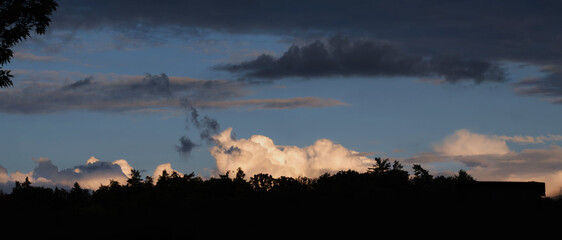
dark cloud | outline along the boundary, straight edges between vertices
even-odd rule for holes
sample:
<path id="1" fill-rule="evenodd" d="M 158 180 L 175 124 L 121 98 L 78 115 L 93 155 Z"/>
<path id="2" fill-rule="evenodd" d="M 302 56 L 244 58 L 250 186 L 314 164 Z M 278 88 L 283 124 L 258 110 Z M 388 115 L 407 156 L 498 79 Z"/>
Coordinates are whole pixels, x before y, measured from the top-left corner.
<path id="1" fill-rule="evenodd" d="M 217 120 L 211 118 L 207 116 L 205 116 L 202 120 L 202 126 L 200 130 L 200 138 L 204 140 L 209 143 L 213 142 L 212 136 L 216 134 L 217 134 L 220 129 L 220 127 Z"/>
<path id="2" fill-rule="evenodd" d="M 236 73 L 242 73 L 245 78 L 276 79 L 286 77 L 302 77 L 306 78 L 338 76 L 362 76 L 366 77 L 389 76 L 439 77 L 450 83 L 467 80 L 477 83 L 488 82 L 502 82 L 506 80 L 504 70 L 496 63 L 478 59 L 465 58 L 454 55 L 441 55 L 426 57 L 407 54 L 390 44 L 376 41 L 371 39 L 353 39 L 339 35 L 324 41 L 315 41 L 307 45 L 301 46 L 293 45 L 281 57 L 277 58 L 267 55 L 262 55 L 254 60 L 235 64 L 224 64 L 216 66 L 215 69 L 228 71 Z"/>
<path id="3" fill-rule="evenodd" d="M 182 136 L 179 140 L 179 145 L 176 145 L 176 150 L 183 156 L 181 157 L 187 158 L 190 154 L 193 149 L 199 145 L 194 143 L 190 138 L 186 136 Z"/>
<path id="4" fill-rule="evenodd" d="M 215 142 L 212 137 L 218 133 L 220 129 L 220 126 L 217 120 L 210 117 L 206 115 L 201 118 L 197 109 L 193 106 L 189 100 L 185 99 L 181 102 L 187 112 L 187 116 L 185 122 L 186 124 L 185 129 L 189 131 L 191 128 L 189 127 L 190 123 L 192 124 L 199 133 L 199 136 L 202 141 L 208 144 L 214 144 Z M 180 145 L 176 145 L 176 149 L 182 157 L 187 158 L 195 147 L 199 146 L 201 145 L 195 143 L 187 136 L 183 136 L 179 139 Z"/>
<path id="5" fill-rule="evenodd" d="M 217 120 L 210 117 L 206 115 L 200 120 L 198 110 L 194 107 L 188 102 L 184 100 L 183 104 L 190 113 L 186 120 L 186 124 L 189 124 L 189 118 L 191 122 L 199 132 L 199 137 L 200 135 L 201 140 L 205 141 L 208 143 L 213 143 L 212 135 L 217 134 L 220 129 L 220 126 Z M 188 129 L 187 125 L 185 129 Z"/>
<path id="6" fill-rule="evenodd" d="M 80 80 L 79 80 L 75 82 L 62 87 L 61 89 L 66 90 L 70 90 L 78 88 L 89 85 L 93 79 L 93 78 L 94 77 L 90 76 L 84 79 Z"/>
<path id="7" fill-rule="evenodd" d="M 555 62 L 559 63 L 562 59 L 562 26 L 557 23 L 562 22 L 562 2 L 550 0 L 515 0 L 511 1 L 491 0 L 476 0 L 472 1 L 456 0 L 445 1 L 437 0 L 420 1 L 404 0 L 371 1 L 357 0 L 335 0 L 331 1 L 317 0 L 256 1 L 240 0 L 176 0 L 161 2 L 142 0 L 132 0 L 114 1 L 107 0 L 85 1 L 61 0 L 59 9 L 55 12 L 51 26 L 53 30 L 74 31 L 84 29 L 90 30 L 108 29 L 115 30 L 129 39 L 151 39 L 157 42 L 173 36 L 192 36 L 209 30 L 233 33 L 257 33 L 276 34 L 294 38 L 339 33 L 373 37 L 399 43 L 402 49 L 418 55 L 458 54 L 472 58 L 482 58 L 494 60 L 509 60 L 545 63 Z"/>
<path id="8" fill-rule="evenodd" d="M 558 104 L 562 104 L 562 73 L 561 69 L 553 69 L 553 71 L 548 72 L 545 76 L 539 77 L 533 77 L 524 79 L 518 82 L 513 84 L 514 89 L 517 94 L 528 96 L 534 96 L 546 98 L 550 102 Z"/>

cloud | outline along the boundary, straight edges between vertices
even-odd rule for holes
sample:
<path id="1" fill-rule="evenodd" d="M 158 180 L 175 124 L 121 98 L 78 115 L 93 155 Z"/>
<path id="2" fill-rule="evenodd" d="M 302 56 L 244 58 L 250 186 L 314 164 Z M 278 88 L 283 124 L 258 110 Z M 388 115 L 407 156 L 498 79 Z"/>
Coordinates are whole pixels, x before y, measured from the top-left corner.
<path id="1" fill-rule="evenodd" d="M 327 139 L 322 139 L 318 140 L 312 145 L 304 147 L 276 145 L 271 138 L 261 135 L 254 135 L 247 139 L 234 139 L 232 136 L 232 127 L 215 136 L 216 145 L 210 150 L 212 155 L 215 159 L 219 172 L 234 171 L 240 166 L 249 177 L 259 173 L 268 173 L 275 177 L 283 176 L 294 177 L 302 176 L 309 177 L 317 177 L 324 173 L 350 169 L 363 172 L 374 164 L 374 160 L 366 157 L 360 153 L 346 148 Z"/>
<path id="2" fill-rule="evenodd" d="M 243 96 L 246 92 L 239 83 L 222 80 L 211 81 L 182 77 L 169 77 L 165 74 L 156 75 L 134 76 L 102 74 L 95 76 L 89 76 L 74 82 L 48 81 L 41 81 L 34 77 L 29 81 L 24 80 L 17 88 L 1 90 L 0 99 L 0 111 L 9 113 L 32 114 L 57 112 L 75 110 L 86 110 L 108 112 L 121 112 L 134 110 L 176 108 L 180 106 L 180 99 L 187 97 L 200 101 L 213 100 L 223 100 L 227 98 Z"/>
<path id="3" fill-rule="evenodd" d="M 311 78 L 336 76 L 389 77 L 395 76 L 430 77 L 438 77 L 443 78 L 445 82 L 454 83 L 461 81 L 471 81 L 475 83 L 490 82 L 502 82 L 506 80 L 506 72 L 496 63 L 478 59 L 471 59 L 453 55 L 438 55 L 427 57 L 405 53 L 391 44 L 369 39 L 354 39 L 337 35 L 325 41 L 318 40 L 303 46 L 293 45 L 279 58 L 264 54 L 253 60 L 236 64 L 223 64 L 215 66 L 214 69 L 228 71 L 242 74 L 244 78 L 256 79 L 275 79 L 289 77 L 298 77 Z"/>
<path id="4" fill-rule="evenodd" d="M 182 104 L 188 113 L 185 122 L 186 124 L 185 129 L 187 130 L 191 129 L 189 123 L 191 123 L 199 133 L 200 139 L 208 144 L 214 143 L 212 136 L 213 135 L 217 134 L 220 129 L 220 126 L 217 120 L 210 117 L 206 115 L 200 119 L 198 110 L 188 101 L 183 101 Z M 187 158 L 195 147 L 199 146 L 202 144 L 197 144 L 192 141 L 188 136 L 183 136 L 179 138 L 180 144 L 176 146 L 176 150 L 179 152 L 182 157 Z"/>
<path id="5" fill-rule="evenodd" d="M 558 135 L 548 134 L 550 135 L 543 136 L 539 136 L 535 137 L 531 136 L 525 136 L 521 135 L 513 136 L 498 136 L 496 137 L 502 140 L 509 141 L 522 144 L 531 144 L 544 143 L 548 141 L 562 141 L 562 135 Z"/>
<path id="6" fill-rule="evenodd" d="M 171 163 L 163 163 L 165 164 L 161 164 L 156 167 L 154 172 L 153 173 L 152 177 L 154 181 L 154 184 L 156 184 L 158 180 L 159 177 L 162 176 L 163 171 L 167 171 L 165 172 L 170 175 L 171 174 L 174 172 L 176 172 L 180 177 L 184 175 L 180 172 L 171 168 Z"/>
<path id="7" fill-rule="evenodd" d="M 6 182 L 9 178 L 7 171 L 4 167 L 0 166 L 0 182 Z"/>
<path id="8" fill-rule="evenodd" d="M 343 33 L 365 36 L 374 36 L 398 43 L 409 51 L 424 54 L 445 53 L 449 52 L 476 57 L 498 60 L 511 60 L 529 62 L 560 62 L 562 54 L 559 38 L 561 32 L 555 23 L 562 21 L 559 11 L 562 7 L 562 3 L 554 1 L 547 4 L 537 4 L 532 0 L 498 1 L 473 1 L 451 0 L 444 3 L 438 0 L 430 0 L 421 2 L 406 0 L 366 1 L 356 0 L 336 0 L 330 1 L 308 0 L 269 1 L 265 2 L 218 0 L 211 1 L 199 0 L 158 2 L 125 0 L 117 2 L 107 0 L 85 1 L 61 0 L 50 27 L 54 30 L 73 33 L 79 30 L 112 30 L 119 36 L 127 36 L 126 41 L 137 41 L 142 38 L 157 43 L 172 37 L 184 37 L 199 36 L 208 31 L 218 31 L 230 33 L 271 34 L 300 38 L 310 35 Z M 298 12 L 292 6 L 298 6 Z"/>
<path id="9" fill-rule="evenodd" d="M 199 145 L 195 143 L 187 136 L 181 136 L 179 140 L 179 145 L 176 145 L 176 151 L 177 151 L 181 154 L 183 158 L 187 158 L 190 154 L 193 149 Z"/>
<path id="10" fill-rule="evenodd" d="M 96 190 L 102 185 L 109 185 L 111 179 L 125 185 L 133 168 L 126 160 L 121 159 L 110 162 L 102 161 L 92 156 L 87 160 L 85 164 L 66 169 L 60 170 L 54 165 L 50 159 L 44 158 L 34 159 L 37 165 L 31 172 L 25 173 L 17 171 L 10 174 L 4 167 L 0 166 L 0 190 L 6 192 L 10 192 L 14 186 L 15 181 L 23 182 L 27 176 L 32 183 L 32 186 L 38 186 L 54 188 L 55 187 L 71 189 L 76 181 L 81 187 L 92 190 Z M 166 163 L 157 166 L 153 174 L 155 182 L 165 169 L 170 174 L 175 171 L 181 176 L 184 174 L 171 168 L 171 163 Z"/>
<path id="11" fill-rule="evenodd" d="M 14 70 L 20 79 L 14 88 L 6 89 L 0 89 L 0 112 L 22 114 L 37 114 L 79 110 L 85 110 L 103 112 L 140 112 L 147 113 L 176 111 L 182 108 L 182 101 L 189 101 L 192 106 L 209 108 L 222 109 L 230 107 L 251 106 L 261 109 L 295 108 L 312 106 L 317 107 L 328 107 L 336 105 L 336 100 L 331 101 L 327 99 L 322 100 L 310 97 L 287 99 L 235 100 L 234 98 L 247 96 L 250 92 L 244 83 L 224 80 L 204 80 L 185 77 L 170 77 L 165 74 L 155 75 L 147 74 L 143 76 L 108 74 L 98 74 L 90 75 L 73 72 Z M 77 78 L 80 80 L 71 80 Z"/>
<path id="12" fill-rule="evenodd" d="M 250 109 L 281 109 L 304 108 L 320 108 L 338 106 L 346 106 L 347 104 L 341 101 L 335 99 L 314 97 L 293 97 L 295 98 L 279 99 L 256 99 L 234 100 L 218 101 L 210 102 L 206 102 L 199 104 L 199 107 L 206 108 L 219 108 L 246 107 Z"/>
<path id="13" fill-rule="evenodd" d="M 235 100 L 215 102 L 210 102 L 201 106 L 208 108 L 209 107 L 219 108 L 246 106 L 254 106 L 253 109 L 283 109 L 309 107 L 327 107 L 332 106 L 343 105 L 345 104 L 336 100 L 311 97 L 296 97 L 298 98 L 282 99 L 263 99 L 259 100 L 255 99 L 245 100 Z M 189 124 L 191 123 L 199 133 L 199 137 L 204 143 L 211 144 L 215 144 L 217 143 L 213 136 L 217 134 L 220 130 L 220 126 L 217 120 L 206 115 L 201 118 L 197 109 L 188 101 L 183 101 L 182 104 L 188 113 L 186 120 L 186 130 L 192 129 Z M 195 143 L 189 136 L 182 136 L 179 140 L 180 144 L 176 146 L 176 150 L 180 153 L 182 157 L 187 158 L 195 147 L 201 146 L 203 143 L 199 144 Z"/>
<path id="14" fill-rule="evenodd" d="M 562 184 L 562 146 L 553 145 L 543 148 L 531 148 L 523 149 L 519 152 L 513 151 L 507 146 L 507 141 L 530 143 L 541 143 L 535 139 L 541 139 L 541 136 L 537 137 L 527 136 L 529 138 L 511 137 L 479 134 L 473 133 L 467 130 L 458 130 L 434 146 L 434 152 L 419 153 L 412 157 L 404 159 L 403 161 L 409 163 L 437 164 L 442 163 L 460 163 L 467 167 L 469 174 L 473 175 L 477 180 L 490 181 L 541 181 L 546 183 L 547 196 L 559 195 Z M 556 135 L 548 135 L 546 136 L 554 136 L 549 139 L 557 139 Z"/>
<path id="15" fill-rule="evenodd" d="M 40 178 L 47 180 L 51 183 L 56 186 L 71 187 L 76 181 L 83 187 L 89 189 L 96 189 L 103 185 L 108 185 L 110 180 L 114 180 L 122 183 L 126 183 L 128 173 L 124 173 L 131 168 L 125 160 L 118 160 L 113 162 L 95 161 L 89 161 L 84 165 L 80 165 L 72 168 L 60 170 L 48 160 L 38 162 L 38 165 L 33 170 L 31 175 L 35 181 Z"/>
<path id="16" fill-rule="evenodd" d="M 441 143 L 434 145 L 434 150 L 446 156 L 466 156 L 483 155 L 496 154 L 500 155 L 508 153 L 509 149 L 505 141 L 496 137 L 492 137 L 485 135 L 473 133 L 465 129 L 462 129 L 457 131 L 453 134 L 445 138 Z"/>
<path id="17" fill-rule="evenodd" d="M 79 165 L 72 168 L 60 170 L 52 163 L 50 159 L 44 158 L 34 159 L 37 165 L 30 173 L 22 173 L 18 171 L 8 175 L 6 169 L 0 166 L 0 188 L 4 191 L 9 192 L 13 186 L 13 182 L 18 181 L 23 182 L 27 176 L 34 186 L 53 187 L 71 188 L 76 181 L 84 188 L 95 190 L 102 185 L 108 185 L 111 179 L 125 184 L 132 168 L 126 160 L 122 159 L 111 162 L 102 161 L 92 156 L 84 165 Z"/>
<path id="18" fill-rule="evenodd" d="M 133 170 L 133 168 L 129 165 L 127 161 L 123 159 L 119 159 L 114 161 L 113 164 L 118 164 L 121 169 L 123 173 L 124 174 L 128 177 L 132 176 L 131 175 L 131 170 Z"/>
<path id="19" fill-rule="evenodd" d="M 59 57 L 51 56 L 41 56 L 26 52 L 22 52 L 16 51 L 15 53 L 14 51 L 13 57 L 16 59 L 30 61 L 67 61 L 67 59 Z"/>
<path id="20" fill-rule="evenodd" d="M 485 165 L 480 165 L 470 169 L 468 172 L 478 179 L 485 180 L 520 181 L 541 181 L 546 183 L 546 191 L 548 196 L 552 196 L 560 194 L 560 190 L 562 186 L 562 159 L 562 147 L 555 145 L 546 148 L 536 149 L 524 149 L 519 152 L 511 152 L 507 154 L 499 156 L 489 156 L 481 157 L 480 161 L 485 162 Z"/>
<path id="21" fill-rule="evenodd" d="M 547 68 L 542 70 L 545 72 L 545 76 L 535 77 L 531 77 L 523 79 L 517 82 L 512 84 L 514 91 L 518 94 L 524 96 L 532 96 L 539 97 L 543 98 L 552 103 L 558 104 L 562 104 L 562 67 L 557 66 Z"/>

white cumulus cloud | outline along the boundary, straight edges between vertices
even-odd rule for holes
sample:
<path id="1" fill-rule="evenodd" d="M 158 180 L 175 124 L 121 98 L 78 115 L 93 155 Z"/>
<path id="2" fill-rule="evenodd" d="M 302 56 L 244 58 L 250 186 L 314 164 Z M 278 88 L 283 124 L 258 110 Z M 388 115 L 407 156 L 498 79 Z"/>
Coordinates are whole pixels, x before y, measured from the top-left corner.
<path id="1" fill-rule="evenodd" d="M 316 177 L 327 172 L 335 172 L 341 170 L 354 170 L 362 172 L 374 164 L 374 160 L 366 157 L 359 152 L 348 149 L 327 139 L 322 139 L 318 140 L 312 145 L 304 147 L 276 145 L 272 139 L 262 135 L 254 135 L 247 139 L 235 139 L 231 136 L 232 132 L 232 127 L 213 137 L 217 144 L 211 150 L 211 154 L 216 160 L 217 167 L 220 172 L 234 171 L 240 167 L 249 177 L 259 173 L 268 173 L 275 177 L 285 176 L 290 177 L 306 176 L 307 177 Z"/>
<path id="2" fill-rule="evenodd" d="M 495 155 L 501 155 L 509 153 L 509 148 L 506 143 L 506 141 L 497 137 L 473 133 L 465 129 L 462 129 L 457 131 L 453 134 L 445 138 L 441 143 L 434 145 L 434 150 L 447 156 L 463 156 L 486 155 L 494 154 Z"/>

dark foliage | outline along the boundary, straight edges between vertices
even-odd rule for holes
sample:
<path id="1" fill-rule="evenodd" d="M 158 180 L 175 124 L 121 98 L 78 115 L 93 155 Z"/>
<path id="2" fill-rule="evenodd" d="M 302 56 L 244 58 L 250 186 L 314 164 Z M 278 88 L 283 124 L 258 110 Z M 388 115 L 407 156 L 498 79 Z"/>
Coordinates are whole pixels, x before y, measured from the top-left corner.
<path id="1" fill-rule="evenodd" d="M 18 43 L 30 37 L 33 31 L 38 34 L 44 34 L 51 20 L 50 16 L 56 9 L 58 5 L 54 0 L 2 0 L 0 4 L 0 66 L 7 64 L 13 56 L 12 48 Z M 0 88 L 14 85 L 10 79 L 14 76 L 10 74 L 10 70 L 2 70 L 0 67 Z"/>
<path id="2" fill-rule="evenodd" d="M 143 180 L 138 170 L 132 170 L 129 180 L 123 185 L 115 181 L 92 192 L 83 189 L 77 182 L 71 190 L 36 187 L 28 180 L 22 183 L 17 182 L 11 194 L 0 194 L 0 212 L 10 215 L 58 216 L 63 219 L 106 219 L 125 216 L 138 221 L 130 224 L 145 223 L 150 219 L 156 223 L 172 219 L 193 224 L 224 218 L 234 218 L 261 223 L 260 218 L 278 216 L 307 216 L 319 219 L 324 219 L 335 213 L 343 214 L 347 217 L 384 216 L 425 218 L 438 217 L 456 212 L 475 218 L 477 213 L 518 213 L 551 214 L 562 211 L 562 204 L 560 200 L 542 197 L 540 193 L 540 183 L 477 182 L 463 170 L 453 177 L 433 177 L 419 165 L 413 165 L 414 175 L 409 175 L 399 162 L 390 163 L 388 159 L 377 159 L 375 166 L 362 173 L 350 170 L 324 174 L 317 178 L 273 177 L 265 172 L 248 178 L 241 168 L 236 173 L 228 172 L 216 178 L 202 179 L 193 173 L 182 176 L 176 172 L 169 173 L 165 172 L 157 179 L 147 177 Z M 528 191 L 528 184 L 537 184 L 539 192 Z"/>

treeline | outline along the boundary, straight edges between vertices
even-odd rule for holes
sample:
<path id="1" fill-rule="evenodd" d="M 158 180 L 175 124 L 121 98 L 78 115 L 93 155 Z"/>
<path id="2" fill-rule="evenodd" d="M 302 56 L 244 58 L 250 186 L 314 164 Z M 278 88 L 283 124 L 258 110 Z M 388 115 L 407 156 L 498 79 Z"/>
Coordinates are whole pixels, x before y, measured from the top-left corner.
<path id="1" fill-rule="evenodd" d="M 419 165 L 413 165 L 413 175 L 409 174 L 398 161 L 376 158 L 376 164 L 363 173 L 350 170 L 337 172 L 333 174 L 327 173 L 316 178 L 298 177 L 299 178 L 283 177 L 275 178 L 265 173 L 254 175 L 247 179 L 243 169 L 221 175 L 217 178 L 203 179 L 191 173 L 182 176 L 176 172 L 168 173 L 164 171 L 158 179 L 153 179 L 149 176 L 143 179 L 139 171 L 132 169 L 130 178 L 123 184 L 115 181 L 94 191 L 85 190 L 77 183 L 70 189 L 34 187 L 28 179 L 23 183 L 17 182 L 11 193 L 0 195 L 0 211 L 4 213 L 16 213 L 47 214 L 51 216 L 80 216 L 151 215 L 169 212 L 183 213 L 269 211 L 269 212 L 300 211 L 321 212 L 327 209 L 379 213 L 392 210 L 408 209 L 429 210 L 452 208 L 457 209 L 468 209 L 485 206 L 516 206 L 520 209 L 529 208 L 535 209 L 560 208 L 560 202 L 549 199 L 503 199 L 499 202 L 489 199 L 482 200 L 473 196 L 467 196 L 463 189 L 476 181 L 462 169 L 454 177 L 433 176 Z"/>

